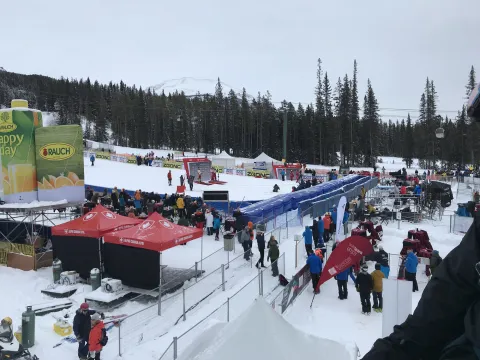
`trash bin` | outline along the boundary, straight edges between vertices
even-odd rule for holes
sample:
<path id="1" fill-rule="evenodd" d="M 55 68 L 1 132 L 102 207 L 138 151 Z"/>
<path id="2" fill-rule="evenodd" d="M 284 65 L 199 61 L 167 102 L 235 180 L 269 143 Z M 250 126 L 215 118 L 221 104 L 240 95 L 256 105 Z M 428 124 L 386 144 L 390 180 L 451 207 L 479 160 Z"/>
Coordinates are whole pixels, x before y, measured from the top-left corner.
<path id="1" fill-rule="evenodd" d="M 226 234 L 224 234 L 224 250 L 227 251 L 234 251 L 235 243 L 234 244 L 235 239 L 235 235 L 230 233 Z"/>

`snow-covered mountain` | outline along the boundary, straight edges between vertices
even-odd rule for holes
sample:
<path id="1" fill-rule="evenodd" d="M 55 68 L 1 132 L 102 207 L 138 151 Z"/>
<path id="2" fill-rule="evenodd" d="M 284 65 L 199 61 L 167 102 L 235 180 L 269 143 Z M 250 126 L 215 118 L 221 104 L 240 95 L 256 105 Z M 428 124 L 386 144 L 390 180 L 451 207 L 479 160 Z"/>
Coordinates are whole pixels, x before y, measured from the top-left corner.
<path id="1" fill-rule="evenodd" d="M 178 91 L 179 93 L 183 91 L 187 96 L 193 96 L 199 94 L 203 95 L 208 94 L 214 94 L 217 80 L 213 79 L 202 79 L 191 77 L 184 77 L 177 79 L 172 79 L 164 81 L 156 85 L 150 86 L 149 88 L 157 93 L 165 92 L 166 94 Z M 221 82 L 224 94 L 227 95 L 229 91 L 233 89 L 238 96 L 242 97 L 242 89 L 232 87 L 231 85 Z M 253 99 L 253 95 L 247 94 L 249 100 Z"/>
<path id="2" fill-rule="evenodd" d="M 0 71 L 2 71 L 6 72 L 6 70 L 2 67 L 0 67 Z"/>

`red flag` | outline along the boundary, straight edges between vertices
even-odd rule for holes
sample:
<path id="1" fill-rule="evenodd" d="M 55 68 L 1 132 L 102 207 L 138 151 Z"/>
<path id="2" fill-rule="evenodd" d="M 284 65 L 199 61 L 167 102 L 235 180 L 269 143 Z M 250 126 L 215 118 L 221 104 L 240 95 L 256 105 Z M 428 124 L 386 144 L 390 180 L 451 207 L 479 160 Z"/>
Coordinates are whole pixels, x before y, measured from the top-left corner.
<path id="1" fill-rule="evenodd" d="M 373 252 L 373 247 L 370 242 L 366 237 L 354 235 L 349 237 L 337 244 L 336 248 L 331 254 L 323 270 L 319 281 L 316 287 L 317 292 L 320 286 L 320 285 L 327 281 L 331 278 L 344 271 L 359 261 L 362 257 L 367 256 Z"/>

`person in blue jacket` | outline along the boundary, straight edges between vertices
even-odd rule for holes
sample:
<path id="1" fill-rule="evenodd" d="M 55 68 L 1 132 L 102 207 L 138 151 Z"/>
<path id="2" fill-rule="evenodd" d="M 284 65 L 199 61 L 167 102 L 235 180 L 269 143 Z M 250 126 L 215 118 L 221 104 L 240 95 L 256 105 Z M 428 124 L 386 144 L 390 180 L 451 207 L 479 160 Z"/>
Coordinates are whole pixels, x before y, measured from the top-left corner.
<path id="1" fill-rule="evenodd" d="M 313 239 L 313 235 L 311 230 L 309 226 L 305 226 L 305 230 L 302 234 L 305 242 L 305 247 L 307 254 L 311 253 L 313 252 L 312 245 Z"/>
<path id="2" fill-rule="evenodd" d="M 95 159 L 95 155 L 93 154 L 91 154 L 90 158 L 91 166 L 94 166 Z"/>
<path id="3" fill-rule="evenodd" d="M 218 241 L 219 241 L 219 232 L 221 224 L 221 218 L 220 220 L 219 216 L 215 216 L 214 220 L 213 221 L 213 228 L 215 235 L 215 240 Z"/>
<path id="4" fill-rule="evenodd" d="M 342 272 L 337 274 L 335 278 L 337 281 L 338 290 L 339 294 L 338 298 L 341 300 L 347 299 L 348 295 L 347 283 L 350 270 L 350 268 L 348 268 Z"/>
<path id="5" fill-rule="evenodd" d="M 414 254 L 413 249 L 408 249 L 407 252 L 407 256 L 405 262 L 405 280 L 414 282 L 413 283 L 413 292 L 418 291 L 418 284 L 416 279 L 416 275 L 418 263 L 418 259 L 416 255 Z"/>
<path id="6" fill-rule="evenodd" d="M 313 288 L 315 293 L 317 294 L 321 291 L 316 291 L 316 287 L 320 278 L 323 266 L 323 263 L 320 257 L 316 255 L 311 251 L 310 251 L 306 262 L 309 266 L 309 270 L 310 270 Z"/>
<path id="7" fill-rule="evenodd" d="M 282 169 L 280 173 L 281 175 L 282 181 L 285 181 L 285 178 L 286 174 L 285 169 Z"/>
<path id="8" fill-rule="evenodd" d="M 336 231 L 337 221 L 337 209 L 335 205 L 334 206 L 333 208 L 329 210 L 331 214 L 332 223 L 331 223 L 330 227 L 330 231 L 333 235 Z"/>
<path id="9" fill-rule="evenodd" d="M 417 184 L 414 189 L 414 194 L 418 196 L 420 196 L 422 191 L 420 186 L 421 185 Z"/>

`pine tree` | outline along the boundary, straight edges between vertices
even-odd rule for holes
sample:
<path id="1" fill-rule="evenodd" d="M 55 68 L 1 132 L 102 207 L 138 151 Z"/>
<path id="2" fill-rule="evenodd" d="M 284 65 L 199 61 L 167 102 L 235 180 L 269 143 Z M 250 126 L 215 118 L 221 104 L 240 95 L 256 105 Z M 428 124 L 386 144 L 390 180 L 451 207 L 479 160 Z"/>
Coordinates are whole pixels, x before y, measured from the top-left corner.
<path id="1" fill-rule="evenodd" d="M 364 162 L 365 166 L 374 167 L 376 163 L 376 158 L 379 154 L 378 153 L 379 124 L 380 120 L 379 109 L 378 103 L 369 79 L 368 78 L 367 87 L 367 91 L 364 98 L 363 115 L 363 129 L 362 133 L 364 146 L 363 145 Z"/>
<path id="2" fill-rule="evenodd" d="M 314 127 L 316 134 L 317 139 L 316 143 L 318 146 L 318 155 L 319 163 L 321 163 L 324 158 L 323 152 L 324 132 L 325 123 L 326 119 L 325 106 L 325 94 L 323 81 L 324 81 L 322 69 L 322 62 L 320 58 L 317 61 L 317 83 L 315 91 L 316 100 L 315 103 L 315 118 L 316 126 Z"/>
<path id="3" fill-rule="evenodd" d="M 467 85 L 465 86 L 466 90 L 466 97 L 467 99 L 470 95 L 471 91 L 475 88 L 476 82 L 476 74 L 473 64 L 470 70 Z"/>
<path id="4" fill-rule="evenodd" d="M 409 113 L 407 117 L 407 118 L 405 134 L 405 146 L 403 150 L 403 161 L 405 161 L 407 167 L 409 168 L 412 166 L 413 162 L 414 152 L 413 154 L 414 146 L 414 136 L 411 118 Z"/>
<path id="5" fill-rule="evenodd" d="M 350 148 L 351 165 L 355 165 L 355 158 L 354 154 L 359 152 L 359 142 L 357 141 L 358 137 L 354 135 L 358 128 L 359 131 L 359 121 L 360 117 L 359 112 L 358 85 L 357 75 L 358 75 L 357 63 L 354 59 L 354 64 L 353 77 L 351 83 L 350 106 L 350 114 L 349 112 L 350 120 L 350 125 L 349 123 L 351 137 Z"/>

